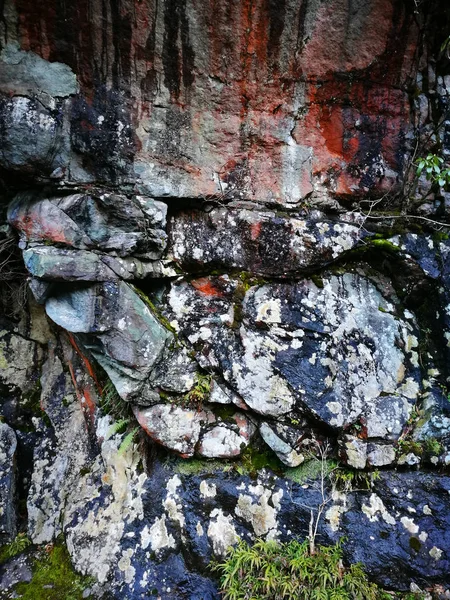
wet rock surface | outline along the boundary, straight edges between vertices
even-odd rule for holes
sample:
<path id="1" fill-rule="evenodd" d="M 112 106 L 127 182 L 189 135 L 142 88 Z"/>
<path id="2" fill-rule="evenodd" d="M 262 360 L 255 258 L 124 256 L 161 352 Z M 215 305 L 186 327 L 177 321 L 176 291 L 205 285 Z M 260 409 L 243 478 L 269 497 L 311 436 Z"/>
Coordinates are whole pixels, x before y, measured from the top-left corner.
<path id="1" fill-rule="evenodd" d="M 76 571 L 97 580 L 85 592 L 101 599 L 219 600 L 218 583 L 209 565 L 239 541 L 306 539 L 311 519 L 322 507 L 317 540 L 324 545 L 342 539 L 346 562 L 362 562 L 373 581 L 394 591 L 450 588 L 450 409 L 449 396 L 450 294 L 447 192 L 423 177 L 414 179 L 414 161 L 439 147 L 448 158 L 449 66 L 441 45 L 450 30 L 446 3 L 357 0 L 195 3 L 170 0 L 114 3 L 92 0 L 84 11 L 77 3 L 0 2 L 0 544 L 12 541 L 17 531 L 28 536 L 34 548 L 0 566 L 0 596 L 14 597 L 16 582 L 29 581 L 34 550 L 63 537 Z"/>
<path id="2" fill-rule="evenodd" d="M 0 504 L 1 508 L 0 515 L 0 538 L 1 542 L 8 541 L 15 537 L 17 526 L 17 522 L 15 502 L 16 472 L 16 460 L 17 440 L 13 429 L 4 423 L 0 422 Z"/>

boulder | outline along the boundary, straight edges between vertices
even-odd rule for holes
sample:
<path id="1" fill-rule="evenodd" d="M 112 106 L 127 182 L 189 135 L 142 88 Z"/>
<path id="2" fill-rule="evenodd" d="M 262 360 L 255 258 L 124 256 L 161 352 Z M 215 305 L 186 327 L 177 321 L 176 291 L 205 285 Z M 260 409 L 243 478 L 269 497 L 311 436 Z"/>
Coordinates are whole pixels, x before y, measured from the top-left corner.
<path id="1" fill-rule="evenodd" d="M 197 450 L 198 455 L 208 458 L 230 458 L 239 456 L 242 452 L 249 444 L 256 428 L 252 422 L 244 415 L 237 413 L 225 421 L 207 430 L 201 437 Z"/>
<path id="2" fill-rule="evenodd" d="M 369 235 L 361 226 L 361 215 L 348 215 L 333 220 L 318 211 L 307 213 L 281 215 L 269 210 L 217 208 L 208 213 L 197 211 L 177 213 L 171 219 L 171 255 L 182 268 L 195 271 L 208 268 L 228 270 L 236 269 L 267 276 L 288 277 L 305 270 L 325 266 L 361 243 Z"/>
<path id="3" fill-rule="evenodd" d="M 139 295 L 125 282 L 107 282 L 62 292 L 48 299 L 45 306 L 47 314 L 53 321 L 68 331 L 80 335 L 83 343 L 106 371 L 118 392 L 125 399 L 130 399 L 138 393 L 144 381 L 161 358 L 168 343 L 173 340 L 173 334 L 162 325 Z"/>
<path id="4" fill-rule="evenodd" d="M 168 404 L 160 404 L 144 409 L 134 407 L 134 412 L 136 419 L 151 439 L 171 450 L 173 450 L 184 457 L 193 456 L 197 444 L 202 430 L 202 426 L 215 421 L 215 416 L 211 411 L 203 410 L 196 410 Z"/>
<path id="5" fill-rule="evenodd" d="M 290 444 L 285 441 L 281 436 L 279 430 L 281 427 L 274 426 L 270 427 L 268 423 L 262 422 L 259 428 L 260 435 L 266 443 L 275 453 L 281 461 L 284 464 L 289 467 L 296 467 L 305 461 L 305 455 L 300 450 L 298 446 L 295 442 Z M 299 434 L 298 438 L 302 437 Z"/>
<path id="6" fill-rule="evenodd" d="M 24 241 L 51 244 L 62 244 L 79 250 L 96 249 L 123 257 L 138 253 L 148 260 L 155 260 L 160 258 L 165 247 L 167 235 L 164 231 L 167 207 L 164 203 L 140 196 L 127 197 L 123 195 L 104 192 L 93 194 L 72 194 L 64 196 L 48 197 L 27 192 L 19 193 L 8 208 L 8 220 L 21 234 Z"/>
<path id="7" fill-rule="evenodd" d="M 305 279 L 295 283 L 246 286 L 239 280 L 225 276 L 205 278 L 173 284 L 168 297 L 171 312 L 167 314 L 175 328 L 193 345 L 202 366 L 222 369 L 225 379 L 251 409 L 263 415 L 279 418 L 297 409 L 336 429 L 341 429 L 355 423 L 364 423 L 369 438 L 397 439 L 409 418 L 421 390 L 421 379 L 417 353 L 418 333 L 413 314 L 403 310 L 393 294 L 388 300 L 379 290 L 389 283 L 382 278 L 373 281 L 359 273 L 350 272 L 339 275 L 324 274 L 320 280 Z"/>

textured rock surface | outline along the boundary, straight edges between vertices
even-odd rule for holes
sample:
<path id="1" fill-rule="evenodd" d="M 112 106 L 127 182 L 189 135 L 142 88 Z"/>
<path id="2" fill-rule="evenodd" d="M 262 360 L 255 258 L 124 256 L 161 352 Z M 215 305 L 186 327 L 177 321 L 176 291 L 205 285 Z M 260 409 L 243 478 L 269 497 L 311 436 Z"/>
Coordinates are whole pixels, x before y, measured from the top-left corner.
<path id="1" fill-rule="evenodd" d="M 281 216 L 274 211 L 249 210 L 245 209 L 214 209 L 206 214 L 201 211 L 178 214 L 172 218 L 171 231 L 172 254 L 175 261 L 185 269 L 200 270 L 207 268 L 228 270 L 237 269 L 259 274 L 280 277 L 288 277 L 305 270 L 320 267 L 334 261 L 343 254 L 358 245 L 368 234 L 361 227 L 362 222 L 359 214 L 334 221 L 327 219 L 323 213 L 314 210 L 311 214 L 285 215 Z"/>
<path id="2" fill-rule="evenodd" d="M 17 442 L 15 434 L 12 428 L 5 424 L 0 422 L 0 524 L 0 539 L 2 542 L 11 540 L 15 537 L 17 525 L 16 518 L 15 493 L 15 480 L 16 476 L 15 471 L 15 458 L 17 446 Z"/>
<path id="3" fill-rule="evenodd" d="M 416 354 L 417 341 L 414 320 L 401 318 L 394 299 L 390 303 L 371 281 L 356 273 L 346 273 L 338 276 L 324 276 L 317 285 L 311 280 L 290 284 L 254 286 L 239 301 L 236 292 L 243 283 L 224 276 L 173 285 L 169 295 L 169 303 L 173 310 L 175 327 L 193 344 L 204 364 L 213 367 L 220 366 L 226 378 L 250 408 L 263 415 L 279 416 L 297 410 L 312 414 L 332 427 L 344 427 L 364 418 L 369 437 L 399 437 L 420 391 L 420 380 Z M 380 287 L 387 283 L 380 279 Z M 236 324 L 236 312 L 240 320 Z"/>
<path id="4" fill-rule="evenodd" d="M 64 161 L 50 160 L 51 167 L 62 168 L 64 179 L 88 182 L 93 179 L 137 182 L 140 188 L 153 196 L 194 197 L 213 194 L 292 204 L 309 195 L 353 195 L 385 191 L 396 184 L 410 127 L 407 87 L 415 65 L 415 52 L 420 32 L 414 21 L 413 6 L 395 0 L 357 1 L 351 11 L 343 0 L 302 3 L 286 0 L 281 5 L 261 0 L 255 3 L 183 3 L 167 0 L 158 6 L 146 0 L 137 8 L 128 0 L 121 3 L 120 10 L 96 0 L 90 4 L 89 17 L 74 6 L 37 8 L 22 0 L 14 5 L 21 17 L 17 30 L 10 10 L 8 17 L 10 43 L 20 42 L 22 53 L 9 44 L 2 52 L 5 74 L 0 88 L 9 94 L 48 94 L 58 98 L 73 95 L 70 110 L 58 109 L 60 137 L 70 149 Z M 36 161 L 33 155 L 16 160 L 7 156 L 8 165 L 32 167 Z M 49 154 L 45 145 L 35 154 L 40 159 Z M 7 123 L 11 111 L 4 109 L 1 119 Z M 18 82 L 7 77 L 14 66 Z M 74 36 L 74 29 L 85 32 L 81 37 Z M 78 78 L 79 94 L 72 73 Z"/>
<path id="5" fill-rule="evenodd" d="M 450 301 L 449 240 L 440 222 L 448 222 L 449 193 L 414 173 L 411 161 L 436 151 L 450 157 L 450 61 L 440 49 L 450 30 L 447 3 L 395 0 L 229 0 L 201 2 L 190 0 L 93 0 L 69 3 L 4 0 L 0 5 L 0 542 L 26 531 L 35 548 L 63 536 L 76 570 L 97 579 L 92 595 L 109 599 L 218 600 L 219 591 L 208 564 L 238 541 L 305 539 L 313 513 L 326 501 L 318 527 L 319 543 L 333 543 L 343 536 L 346 562 L 363 562 L 372 580 L 393 590 L 450 587 L 450 402 Z M 15 597 L 14 582 L 30 579 L 28 553 L 0 567 L 0 596 Z M 33 298 L 26 293 L 26 272 Z"/>

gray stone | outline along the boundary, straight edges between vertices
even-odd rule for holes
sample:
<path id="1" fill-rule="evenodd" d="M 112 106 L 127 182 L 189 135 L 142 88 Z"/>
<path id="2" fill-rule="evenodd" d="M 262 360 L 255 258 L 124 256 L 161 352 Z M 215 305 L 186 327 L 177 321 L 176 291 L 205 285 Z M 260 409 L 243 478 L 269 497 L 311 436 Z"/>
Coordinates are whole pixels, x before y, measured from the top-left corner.
<path id="1" fill-rule="evenodd" d="M 34 242 L 57 243 L 79 249 L 97 249 L 122 258 L 136 253 L 146 260 L 156 260 L 160 258 L 165 247 L 167 236 L 164 230 L 167 206 L 162 203 L 141 196 L 129 198 L 127 196 L 100 191 L 95 194 L 72 194 L 64 196 L 48 197 L 27 192 L 19 193 L 8 208 L 8 220 L 20 232 L 23 239 L 29 243 Z M 138 272 L 140 267 L 134 267 Z"/>
<path id="2" fill-rule="evenodd" d="M 305 456 L 296 449 L 292 447 L 279 437 L 267 423 L 263 422 L 259 428 L 259 432 L 266 443 L 275 453 L 282 462 L 289 467 L 297 467 L 305 460 Z"/>
<path id="3" fill-rule="evenodd" d="M 198 367 L 197 363 L 190 357 L 188 351 L 184 346 L 180 348 L 168 349 L 164 356 L 160 360 L 153 370 L 148 381 L 155 387 L 160 387 L 166 391 L 178 393 L 184 393 L 189 391 L 195 384 Z"/>
<path id="4" fill-rule="evenodd" d="M 306 279 L 293 284 L 269 284 L 252 286 L 245 292 L 241 281 L 226 276 L 205 278 L 173 284 L 168 298 L 171 311 L 166 314 L 175 327 L 196 349 L 198 360 L 204 368 L 222 369 L 225 380 L 253 411 L 278 418 L 297 409 L 307 415 L 310 410 L 326 424 L 338 429 L 364 420 L 369 436 L 396 440 L 408 420 L 421 390 L 417 349 L 418 331 L 413 318 L 403 313 L 393 293 L 388 300 L 378 289 L 389 289 L 388 281 L 382 278 L 374 282 L 358 273 L 347 273 L 340 275 L 324 275 L 318 284 Z"/>
<path id="5" fill-rule="evenodd" d="M 17 529 L 16 500 L 15 502 L 16 475 L 15 470 L 16 466 L 15 462 L 16 458 L 17 442 L 16 436 L 13 429 L 6 424 L 0 421 L 0 543 L 11 541 L 15 537 Z"/>
<path id="6" fill-rule="evenodd" d="M 217 425 L 208 430 L 201 436 L 197 451 L 198 454 L 207 458 L 230 458 L 238 456 L 242 453 L 243 449 L 248 446 L 256 428 L 250 420 L 242 414 L 237 413 L 225 422 Z"/>
<path id="7" fill-rule="evenodd" d="M 151 439 L 167 448 L 176 452 L 185 457 L 193 456 L 200 437 L 202 426 L 215 421 L 215 417 L 212 412 L 205 410 L 196 410 L 168 404 L 159 404 L 146 409 L 133 408 L 134 413 L 139 423 Z"/>
<path id="8" fill-rule="evenodd" d="M 35 277 L 49 281 L 65 281 L 69 282 L 78 281 L 112 281 L 118 279 L 116 273 L 103 262 L 102 257 L 95 253 L 83 250 L 74 250 L 43 246 L 35 246 L 24 251 L 23 254 L 25 265 L 29 272 Z"/>
<path id="9" fill-rule="evenodd" d="M 346 462 L 350 466 L 356 469 L 363 469 L 366 467 L 368 447 L 365 441 L 350 435 L 345 435 L 340 441 L 340 448 Z"/>
<path id="10" fill-rule="evenodd" d="M 245 270 L 254 273 L 287 277 L 298 272 L 328 264 L 356 246 L 368 235 L 360 226 L 357 214 L 353 219 L 349 218 L 333 221 L 317 210 L 307 214 L 280 216 L 272 211 L 220 208 L 205 213 L 200 211 L 177 214 L 172 218 L 171 233 L 171 253 L 176 261 L 185 268 L 193 269 L 216 268 Z"/>
<path id="11" fill-rule="evenodd" d="M 173 338 L 173 334 L 162 325 L 135 291 L 125 282 L 109 282 L 74 290 L 70 292 L 64 292 L 47 300 L 45 308 L 49 317 L 60 326 L 73 333 L 83 333 L 82 341 L 106 371 L 121 397 L 128 400 L 138 393 L 143 383 L 162 356 L 165 348 Z"/>
<path id="12" fill-rule="evenodd" d="M 0 166 L 7 169 L 18 170 L 41 176 L 48 174 L 58 168 L 66 169 L 68 161 L 68 136 L 57 110 L 53 110 L 42 105 L 37 99 L 24 96 L 15 96 L 11 97 L 0 97 L 0 148 Z"/>
<path id="13" fill-rule="evenodd" d="M 396 451 L 395 447 L 391 445 L 372 443 L 367 443 L 367 461 L 369 465 L 377 467 L 386 466 L 394 463 L 396 459 Z"/>
<path id="14" fill-rule="evenodd" d="M 7 44 L 0 55 L 0 92 L 22 96 L 27 96 L 33 94 L 44 94 L 50 97 L 66 97 L 76 94 L 78 90 L 78 85 L 76 75 L 68 65 L 56 62 L 50 62 L 33 52 L 26 52 L 21 50 L 13 44 Z"/>

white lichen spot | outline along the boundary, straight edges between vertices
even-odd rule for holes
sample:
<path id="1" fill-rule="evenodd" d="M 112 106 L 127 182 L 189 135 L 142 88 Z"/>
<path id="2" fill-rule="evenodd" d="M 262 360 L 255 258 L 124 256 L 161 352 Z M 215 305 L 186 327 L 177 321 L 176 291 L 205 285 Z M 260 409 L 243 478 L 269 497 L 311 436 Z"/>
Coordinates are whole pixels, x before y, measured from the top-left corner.
<path id="1" fill-rule="evenodd" d="M 432 546 L 434 547 L 430 549 L 429 554 L 431 557 L 432 558 L 437 561 L 441 559 L 443 552 L 443 551 L 435 546 Z"/>
<path id="2" fill-rule="evenodd" d="M 211 514 L 211 519 L 208 527 L 207 534 L 213 546 L 213 551 L 216 556 L 224 556 L 228 548 L 235 545 L 239 540 L 239 539 L 234 526 L 232 517 L 230 515 L 226 516 L 221 509 L 214 509 Z"/>
<path id="3" fill-rule="evenodd" d="M 217 492 L 216 489 L 216 485 L 214 484 L 208 485 L 207 481 L 206 480 L 202 480 L 200 484 L 200 493 L 203 498 L 213 498 L 215 497 Z"/>
<path id="4" fill-rule="evenodd" d="M 414 523 L 413 519 L 412 519 L 408 517 L 401 517 L 400 521 L 405 529 L 410 533 L 413 534 L 417 534 L 419 531 L 419 526 Z"/>
<path id="5" fill-rule="evenodd" d="M 165 548 L 175 548 L 175 540 L 173 536 L 168 533 L 166 525 L 166 515 L 162 515 L 162 517 L 156 519 L 154 524 L 151 527 L 149 532 L 151 548 L 155 552 Z"/>
<path id="6" fill-rule="evenodd" d="M 385 507 L 383 502 L 380 497 L 373 492 L 370 497 L 368 505 L 364 504 L 362 506 L 362 511 L 368 518 L 371 522 L 378 521 L 378 513 L 385 522 L 391 525 L 395 525 L 395 519 L 390 515 Z"/>

